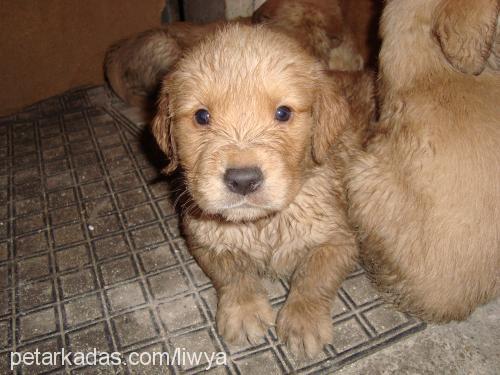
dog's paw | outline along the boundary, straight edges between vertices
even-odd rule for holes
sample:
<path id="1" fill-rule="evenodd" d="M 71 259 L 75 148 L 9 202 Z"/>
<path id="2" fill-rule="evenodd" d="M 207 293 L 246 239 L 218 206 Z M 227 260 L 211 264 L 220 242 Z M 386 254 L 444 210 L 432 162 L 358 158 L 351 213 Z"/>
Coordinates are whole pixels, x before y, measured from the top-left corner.
<path id="1" fill-rule="evenodd" d="M 305 301 L 296 300 L 294 301 L 287 301 L 279 313 L 277 323 L 277 333 L 280 340 L 286 344 L 293 355 L 299 358 L 312 358 L 319 354 L 325 345 L 332 341 L 332 321 L 330 316 L 330 312 L 328 307 L 313 306 Z"/>
<path id="2" fill-rule="evenodd" d="M 262 296 L 256 296 L 243 303 L 229 299 L 222 298 L 219 302 L 216 318 L 218 331 L 221 336 L 227 341 L 234 344 L 243 344 L 248 341 L 252 344 L 256 343 L 263 337 L 270 326 L 274 325 L 275 317 L 275 313 L 271 307 L 266 297 Z"/>

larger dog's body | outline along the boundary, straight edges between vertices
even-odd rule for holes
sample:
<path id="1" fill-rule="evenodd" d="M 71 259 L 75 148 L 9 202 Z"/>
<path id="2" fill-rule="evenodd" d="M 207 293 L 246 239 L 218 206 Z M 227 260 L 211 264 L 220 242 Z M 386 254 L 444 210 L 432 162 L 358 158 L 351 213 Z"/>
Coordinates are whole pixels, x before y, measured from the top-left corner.
<path id="1" fill-rule="evenodd" d="M 465 1 L 435 0 L 392 0 L 387 3 L 382 22 L 383 43 L 380 56 L 382 105 L 380 128 L 365 150 L 355 157 L 348 179 L 350 211 L 353 222 L 359 227 L 362 257 L 377 284 L 402 308 L 430 320 L 441 321 L 466 318 L 477 305 L 497 296 L 499 290 L 500 260 L 500 94 L 498 4 L 497 0 Z"/>

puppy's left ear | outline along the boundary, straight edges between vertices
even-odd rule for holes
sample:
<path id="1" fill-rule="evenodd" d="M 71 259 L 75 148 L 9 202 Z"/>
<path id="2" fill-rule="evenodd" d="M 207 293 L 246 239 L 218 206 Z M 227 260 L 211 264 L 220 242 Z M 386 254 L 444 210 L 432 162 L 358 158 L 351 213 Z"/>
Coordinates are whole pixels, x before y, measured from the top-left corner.
<path id="1" fill-rule="evenodd" d="M 328 76 L 321 80 L 313 107 L 313 118 L 315 122 L 312 137 L 312 152 L 313 160 L 318 164 L 322 164 L 325 160 L 329 150 L 339 135 L 348 125 L 350 115 L 349 106 L 345 98 L 343 97 L 341 88 L 338 84 L 332 77 Z"/>
<path id="2" fill-rule="evenodd" d="M 171 174 L 178 166 L 178 161 L 175 140 L 173 136 L 172 125 L 172 115 L 170 109 L 170 98 L 167 89 L 169 83 L 167 77 L 163 82 L 157 106 L 157 112 L 152 122 L 151 130 L 160 148 L 166 155 L 168 159 L 168 165 L 162 170 L 166 174 Z"/>
<path id="3" fill-rule="evenodd" d="M 497 18 L 499 14 L 499 0 L 444 0 L 436 13 L 433 28 L 433 32 L 445 57 L 452 66 L 463 73 L 476 75 L 481 73 L 485 67 L 488 58 L 490 54 L 496 31 Z"/>

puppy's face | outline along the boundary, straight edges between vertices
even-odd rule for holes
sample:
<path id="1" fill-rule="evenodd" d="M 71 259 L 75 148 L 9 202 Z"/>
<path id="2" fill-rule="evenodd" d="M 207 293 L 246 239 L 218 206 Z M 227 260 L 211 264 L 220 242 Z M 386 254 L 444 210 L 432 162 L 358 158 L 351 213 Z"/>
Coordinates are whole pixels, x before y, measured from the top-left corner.
<path id="1" fill-rule="evenodd" d="M 187 187 L 196 204 L 206 213 L 219 215 L 230 221 L 255 220 L 285 208 L 295 197 L 312 164 L 322 162 L 330 145 L 346 119 L 345 103 L 327 83 L 328 77 L 322 73 L 320 65 L 289 38 L 262 28 L 234 26 L 217 33 L 203 42 L 180 61 L 176 70 L 164 82 L 158 112 L 153 124 L 153 131 L 160 145 L 170 157 L 170 171 L 180 164 L 184 172 Z"/>

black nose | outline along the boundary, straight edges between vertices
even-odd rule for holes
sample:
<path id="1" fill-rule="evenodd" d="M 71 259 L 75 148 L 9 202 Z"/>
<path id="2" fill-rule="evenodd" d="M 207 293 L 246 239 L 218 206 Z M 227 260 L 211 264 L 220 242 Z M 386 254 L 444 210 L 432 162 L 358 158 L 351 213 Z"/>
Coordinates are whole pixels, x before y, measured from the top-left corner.
<path id="1" fill-rule="evenodd" d="M 246 195 L 257 190 L 262 183 L 263 179 L 263 175 L 261 170 L 256 167 L 251 167 L 247 168 L 233 168 L 227 169 L 224 175 L 224 181 L 230 191 L 242 195 Z"/>

